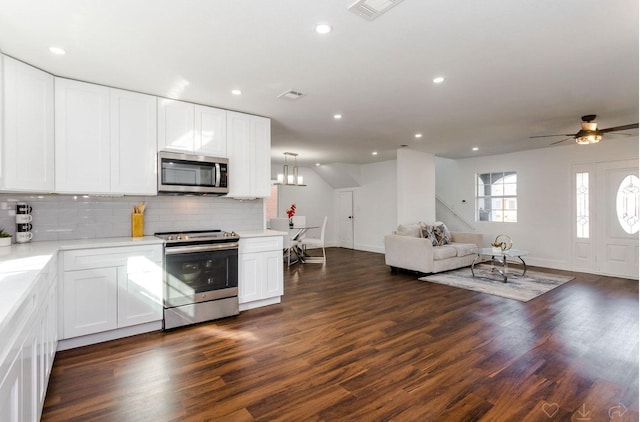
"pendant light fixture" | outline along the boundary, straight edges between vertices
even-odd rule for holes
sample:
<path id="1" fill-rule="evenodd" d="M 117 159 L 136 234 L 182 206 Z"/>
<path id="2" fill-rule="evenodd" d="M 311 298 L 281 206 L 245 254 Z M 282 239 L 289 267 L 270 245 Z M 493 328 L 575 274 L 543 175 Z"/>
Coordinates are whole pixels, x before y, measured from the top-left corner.
<path id="1" fill-rule="evenodd" d="M 297 158 L 298 154 L 290 152 L 284 152 L 285 159 L 282 173 L 277 175 L 277 180 L 276 185 L 304 186 L 306 186 L 303 182 L 303 176 L 299 175 L 297 163 Z M 289 171 L 288 158 L 292 156 L 294 160 L 294 164 L 291 172 Z"/>

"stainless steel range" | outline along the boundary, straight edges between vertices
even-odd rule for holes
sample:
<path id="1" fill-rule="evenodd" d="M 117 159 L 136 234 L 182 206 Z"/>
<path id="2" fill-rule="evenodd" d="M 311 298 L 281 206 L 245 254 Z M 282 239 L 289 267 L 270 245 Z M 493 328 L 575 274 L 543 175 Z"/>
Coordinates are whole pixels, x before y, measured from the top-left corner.
<path id="1" fill-rule="evenodd" d="M 172 232 L 159 232 L 154 235 L 163 239 L 165 252 L 163 301 L 164 305 L 164 330 L 239 314 L 238 293 L 238 252 L 239 236 L 234 232 L 226 232 L 219 230 L 200 230 L 198 231 Z"/>

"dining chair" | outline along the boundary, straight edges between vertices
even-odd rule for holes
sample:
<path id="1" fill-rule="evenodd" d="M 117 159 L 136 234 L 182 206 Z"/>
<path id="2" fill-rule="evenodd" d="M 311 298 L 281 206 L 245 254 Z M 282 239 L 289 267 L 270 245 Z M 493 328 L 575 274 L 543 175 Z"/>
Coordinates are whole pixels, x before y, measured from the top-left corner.
<path id="1" fill-rule="evenodd" d="M 322 263 L 326 262 L 325 243 L 324 241 L 325 237 L 325 232 L 328 218 L 329 217 L 325 216 L 322 224 L 320 238 L 306 237 L 300 240 L 304 252 L 306 252 L 307 246 L 316 247 L 322 247 L 322 257 L 306 257 L 304 262 L 313 263 Z"/>
<path id="2" fill-rule="evenodd" d="M 271 230 L 279 231 L 287 233 L 283 238 L 283 252 L 287 258 L 287 264 L 289 267 L 292 263 L 291 258 L 291 254 L 292 248 L 299 246 L 300 241 L 295 241 L 291 240 L 290 234 L 289 223 L 287 218 L 270 218 L 270 226 Z M 295 263 L 296 261 L 292 262 Z"/>
<path id="3" fill-rule="evenodd" d="M 294 227 L 305 227 L 306 225 L 306 216 L 294 216 L 293 215 L 292 220 L 294 224 Z"/>

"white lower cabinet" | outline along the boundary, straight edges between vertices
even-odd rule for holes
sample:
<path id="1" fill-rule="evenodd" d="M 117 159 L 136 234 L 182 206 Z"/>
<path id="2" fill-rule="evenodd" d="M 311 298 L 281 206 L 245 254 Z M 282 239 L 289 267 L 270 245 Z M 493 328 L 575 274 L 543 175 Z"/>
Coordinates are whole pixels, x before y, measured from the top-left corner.
<path id="1" fill-rule="evenodd" d="M 117 328 L 117 268 L 96 268 L 92 269 L 65 272 L 63 282 L 63 304 L 64 338 L 70 338 Z"/>
<path id="2" fill-rule="evenodd" d="M 118 303 L 117 307 L 118 313 L 118 327 L 126 327 L 162 319 L 162 262 L 157 262 L 142 260 L 136 265 L 125 267 L 118 267 Z"/>
<path id="3" fill-rule="evenodd" d="M 240 239 L 239 256 L 239 298 L 240 310 L 244 310 L 276 303 L 279 303 L 283 294 L 283 263 L 282 236 L 266 236 L 252 238 Z"/>
<path id="4" fill-rule="evenodd" d="M 0 421 L 38 421 L 41 414 L 58 339 L 57 334 L 57 302 L 55 260 L 53 260 L 41 273 L 24 301 L 0 334 L 3 338 L 0 347 Z"/>
<path id="5" fill-rule="evenodd" d="M 81 250 L 65 251 L 63 255 L 63 338 L 67 339 L 162 320 L 162 245 L 144 246 L 88 249 Z"/>
<path id="6" fill-rule="evenodd" d="M 22 406 L 24 398 L 23 389 L 24 379 L 22 375 L 22 348 L 20 346 L 15 350 L 13 354 L 9 355 L 1 367 L 3 378 L 0 382 L 0 420 L 10 422 L 20 422 L 24 420 Z"/>

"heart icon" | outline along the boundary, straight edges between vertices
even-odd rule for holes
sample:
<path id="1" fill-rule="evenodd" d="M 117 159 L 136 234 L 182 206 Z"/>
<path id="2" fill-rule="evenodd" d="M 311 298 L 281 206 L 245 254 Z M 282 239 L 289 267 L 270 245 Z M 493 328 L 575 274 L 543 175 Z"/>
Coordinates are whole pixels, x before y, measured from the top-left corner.
<path id="1" fill-rule="evenodd" d="M 557 413 L 558 412 L 560 407 L 557 403 L 549 403 L 545 402 L 542 406 L 542 409 L 545 414 L 550 418 L 554 417 Z"/>

